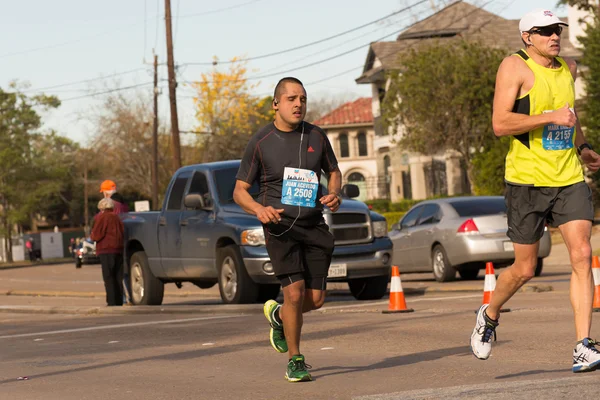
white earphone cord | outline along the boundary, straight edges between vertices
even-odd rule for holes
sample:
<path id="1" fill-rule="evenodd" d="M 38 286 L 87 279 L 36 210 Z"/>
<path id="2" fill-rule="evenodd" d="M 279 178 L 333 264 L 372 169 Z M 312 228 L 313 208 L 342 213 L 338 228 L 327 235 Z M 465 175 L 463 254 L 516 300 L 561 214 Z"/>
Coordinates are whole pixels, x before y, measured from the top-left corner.
<path id="1" fill-rule="evenodd" d="M 274 234 L 269 231 L 271 230 L 267 230 L 270 235 L 272 236 L 279 237 L 291 230 L 301 213 L 301 206 L 298 206 L 298 214 L 295 219 L 287 230 L 279 234 Z M 299 149 L 299 168 L 301 168 L 301 155 L 303 139 L 304 131 L 304 121 L 302 122 L 301 139 Z"/>

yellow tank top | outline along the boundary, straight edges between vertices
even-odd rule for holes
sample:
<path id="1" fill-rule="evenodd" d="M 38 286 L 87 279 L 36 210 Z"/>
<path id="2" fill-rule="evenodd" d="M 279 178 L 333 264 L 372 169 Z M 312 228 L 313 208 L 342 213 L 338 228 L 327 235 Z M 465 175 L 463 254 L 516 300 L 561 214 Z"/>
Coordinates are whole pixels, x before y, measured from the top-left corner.
<path id="1" fill-rule="evenodd" d="M 510 148 L 506 158 L 505 181 L 509 183 L 520 185 L 529 185 L 541 187 L 558 187 L 570 185 L 584 180 L 582 168 L 574 145 L 576 132 L 575 127 L 570 128 L 556 125 L 547 125 L 531 131 L 510 137 Z M 568 103 L 572 108 L 575 101 L 575 89 L 573 77 L 566 62 L 561 57 L 555 57 L 561 67 L 554 69 L 543 67 L 530 58 L 523 49 L 513 55 L 523 59 L 534 74 L 535 80 L 533 86 L 529 92 L 516 100 L 513 112 L 528 115 L 537 115 L 556 110 L 563 107 Z"/>

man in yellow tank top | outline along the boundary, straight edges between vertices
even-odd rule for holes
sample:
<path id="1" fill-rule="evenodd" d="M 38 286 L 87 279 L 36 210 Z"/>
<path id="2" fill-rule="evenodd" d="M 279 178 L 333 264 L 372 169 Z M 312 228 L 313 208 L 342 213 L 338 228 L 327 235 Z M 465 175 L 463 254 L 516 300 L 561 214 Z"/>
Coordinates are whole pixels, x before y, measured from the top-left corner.
<path id="1" fill-rule="evenodd" d="M 498 69 L 493 109 L 493 126 L 496 136 L 510 136 L 510 148 L 506 158 L 505 189 L 508 223 L 508 236 L 514 242 L 515 263 L 500 274 L 491 303 L 480 308 L 471 338 L 471 349 L 478 359 L 487 359 L 491 352 L 491 343 L 498 325 L 499 310 L 535 273 L 539 243 L 547 223 L 559 228 L 570 255 L 572 270 L 570 299 L 574 311 L 577 343 L 573 352 L 573 372 L 589 371 L 600 367 L 600 354 L 590 336 L 593 295 L 590 240 L 593 215 L 591 190 L 584 181 L 582 161 L 592 173 L 600 169 L 600 157 L 586 141 L 574 108 L 577 66 L 574 60 L 559 57 L 562 28 L 567 25 L 550 11 L 539 9 L 526 14 L 520 21 L 519 27 L 525 48 L 504 59 Z"/>

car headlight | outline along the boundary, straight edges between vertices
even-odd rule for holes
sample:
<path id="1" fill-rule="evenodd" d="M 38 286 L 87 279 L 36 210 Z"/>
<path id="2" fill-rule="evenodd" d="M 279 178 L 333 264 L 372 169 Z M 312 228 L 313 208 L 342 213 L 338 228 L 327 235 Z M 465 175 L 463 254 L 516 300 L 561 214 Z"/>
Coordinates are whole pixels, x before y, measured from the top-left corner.
<path id="1" fill-rule="evenodd" d="M 383 237 L 388 236 L 387 221 L 383 220 L 385 221 L 378 221 L 372 222 L 373 234 L 376 237 Z"/>
<path id="2" fill-rule="evenodd" d="M 246 230 L 241 233 L 241 244 L 243 245 L 258 246 L 266 244 L 265 239 L 264 232 L 263 228 L 258 228 L 256 229 Z"/>

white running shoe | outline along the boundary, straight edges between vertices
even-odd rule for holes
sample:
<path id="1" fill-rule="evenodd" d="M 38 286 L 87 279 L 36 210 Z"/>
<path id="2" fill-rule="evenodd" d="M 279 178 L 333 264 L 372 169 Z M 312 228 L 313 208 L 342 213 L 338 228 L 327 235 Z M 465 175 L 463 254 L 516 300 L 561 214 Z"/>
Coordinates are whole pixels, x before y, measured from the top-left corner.
<path id="1" fill-rule="evenodd" d="M 471 337 L 471 348 L 474 355 L 479 359 L 486 360 L 490 356 L 492 347 L 491 340 L 493 335 L 495 342 L 496 338 L 495 330 L 499 323 L 491 319 L 485 314 L 485 310 L 488 308 L 489 304 L 484 304 L 479 308 L 477 315 L 476 324 Z"/>
<path id="2" fill-rule="evenodd" d="M 572 369 L 573 373 L 594 371 L 596 369 L 600 366 L 600 351 L 595 347 L 598 343 L 590 338 L 586 338 L 578 342 L 573 352 L 573 365 Z"/>

